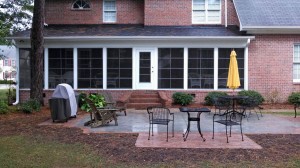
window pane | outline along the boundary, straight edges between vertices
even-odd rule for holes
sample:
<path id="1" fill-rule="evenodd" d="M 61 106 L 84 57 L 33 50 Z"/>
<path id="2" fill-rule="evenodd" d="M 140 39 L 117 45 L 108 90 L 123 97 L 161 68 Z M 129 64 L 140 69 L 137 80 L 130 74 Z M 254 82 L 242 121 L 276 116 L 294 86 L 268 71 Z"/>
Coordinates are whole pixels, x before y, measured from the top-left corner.
<path id="1" fill-rule="evenodd" d="M 218 81 L 218 88 L 227 88 L 227 82 L 229 65 L 230 55 L 232 49 L 228 48 L 219 48 L 219 65 L 218 74 L 219 72 Z M 244 49 L 242 48 L 236 48 L 235 50 L 237 54 L 237 56 L 239 72 L 241 87 L 240 85 L 239 89 L 243 89 L 244 87 L 244 82 L 243 84 L 244 78 Z"/>
<path id="2" fill-rule="evenodd" d="M 104 3 L 104 10 L 107 11 L 115 11 L 116 9 L 116 4 L 115 0 L 105 0 Z"/>
<path id="3" fill-rule="evenodd" d="M 108 48 L 107 51 L 107 88 L 132 88 L 132 49 L 130 48 Z"/>
<path id="4" fill-rule="evenodd" d="M 103 81 L 102 72 L 102 49 L 94 48 L 86 48 L 88 49 L 79 48 L 78 51 L 78 88 L 102 88 L 102 79 Z"/>
<path id="5" fill-rule="evenodd" d="M 295 45 L 294 48 L 294 62 L 300 62 L 300 45 Z"/>
<path id="6" fill-rule="evenodd" d="M 214 49 L 196 48 L 189 48 L 188 51 L 188 88 L 213 88 L 214 76 Z"/>
<path id="7" fill-rule="evenodd" d="M 116 12 L 105 11 L 104 14 L 104 22 L 116 22 Z"/>
<path id="8" fill-rule="evenodd" d="M 55 88 L 57 84 L 63 83 L 67 83 L 73 87 L 73 49 L 69 48 L 62 48 L 56 49 L 50 48 L 49 51 L 49 74 L 48 79 L 49 83 L 49 88 Z"/>
<path id="9" fill-rule="evenodd" d="M 20 84 L 20 88 L 30 88 L 30 80 L 31 82 L 30 73 L 30 49 L 26 49 L 24 48 L 19 50 L 19 64 L 20 68 L 19 72 Z"/>
<path id="10" fill-rule="evenodd" d="M 208 10 L 220 10 L 220 0 L 208 0 Z"/>
<path id="11" fill-rule="evenodd" d="M 158 62 L 159 60 L 158 67 L 158 88 L 183 88 L 183 48 L 159 48 L 158 51 Z"/>
<path id="12" fill-rule="evenodd" d="M 300 64 L 294 64 L 293 67 L 293 79 L 300 79 Z"/>
<path id="13" fill-rule="evenodd" d="M 195 23 L 200 22 L 205 22 L 205 11 L 193 11 L 193 22 L 197 22 Z"/>
<path id="14" fill-rule="evenodd" d="M 208 11 L 208 22 L 216 22 L 220 20 L 220 11 Z"/>
<path id="15" fill-rule="evenodd" d="M 193 10 L 205 10 L 205 0 L 193 0 Z"/>

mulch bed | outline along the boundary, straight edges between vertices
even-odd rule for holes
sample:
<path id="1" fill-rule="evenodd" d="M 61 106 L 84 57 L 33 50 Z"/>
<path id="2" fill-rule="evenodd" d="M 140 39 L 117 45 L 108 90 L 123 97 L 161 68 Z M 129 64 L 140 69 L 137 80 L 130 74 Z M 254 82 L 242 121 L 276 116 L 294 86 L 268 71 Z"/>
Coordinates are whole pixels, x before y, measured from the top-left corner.
<path id="1" fill-rule="evenodd" d="M 153 148 L 139 148 L 135 147 L 135 144 L 138 134 L 134 133 L 130 134 L 85 134 L 78 128 L 68 128 L 60 126 L 39 126 L 38 124 L 50 118 L 49 110 L 47 108 L 43 108 L 41 112 L 32 114 L 14 113 L 7 115 L 0 115 L 0 136 L 17 135 L 21 135 L 33 137 L 37 136 L 42 137 L 48 140 L 68 143 L 81 143 L 90 145 L 95 152 L 102 156 L 105 156 L 111 164 L 116 163 L 123 163 L 135 165 L 141 165 L 165 162 L 166 163 L 174 164 L 174 162 L 179 162 L 191 167 L 197 167 L 198 161 L 208 161 L 222 163 L 229 163 L 243 161 L 250 161 L 254 163 L 265 162 L 285 162 L 292 158 L 296 158 L 300 159 L 300 135 L 274 135 L 270 134 L 254 135 L 248 135 L 250 138 L 263 147 L 263 150 L 243 149 L 175 149 Z"/>

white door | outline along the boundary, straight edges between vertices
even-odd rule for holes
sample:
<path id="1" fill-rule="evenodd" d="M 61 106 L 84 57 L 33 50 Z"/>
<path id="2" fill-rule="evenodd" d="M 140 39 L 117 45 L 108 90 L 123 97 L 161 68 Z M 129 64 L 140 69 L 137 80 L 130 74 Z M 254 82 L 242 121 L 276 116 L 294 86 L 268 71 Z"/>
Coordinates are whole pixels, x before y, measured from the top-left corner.
<path id="1" fill-rule="evenodd" d="M 136 62 L 135 75 L 134 75 L 136 79 L 136 89 L 147 89 L 147 90 L 156 88 L 155 87 L 155 79 L 156 65 L 156 60 L 157 60 L 154 53 L 155 50 L 153 49 L 136 49 L 136 56 L 135 54 Z"/>

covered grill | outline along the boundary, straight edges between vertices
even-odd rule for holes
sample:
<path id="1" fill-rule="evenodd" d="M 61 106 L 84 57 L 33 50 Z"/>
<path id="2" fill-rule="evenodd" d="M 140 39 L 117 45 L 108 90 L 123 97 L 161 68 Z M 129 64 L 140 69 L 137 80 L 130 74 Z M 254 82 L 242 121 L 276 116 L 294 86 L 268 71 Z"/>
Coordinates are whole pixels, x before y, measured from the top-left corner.
<path id="1" fill-rule="evenodd" d="M 70 85 L 64 83 L 56 86 L 56 88 L 52 96 L 49 100 L 49 104 L 51 113 L 51 115 L 53 122 L 56 120 L 63 120 L 67 121 L 70 117 L 76 117 L 77 111 L 77 103 L 74 90 L 73 89 Z"/>

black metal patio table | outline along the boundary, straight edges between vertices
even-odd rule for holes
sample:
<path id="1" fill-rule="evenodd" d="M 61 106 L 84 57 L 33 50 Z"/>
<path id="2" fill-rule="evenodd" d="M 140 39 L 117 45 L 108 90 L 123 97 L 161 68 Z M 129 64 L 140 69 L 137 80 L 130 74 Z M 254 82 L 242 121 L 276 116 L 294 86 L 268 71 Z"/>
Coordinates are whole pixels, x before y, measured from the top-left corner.
<path id="1" fill-rule="evenodd" d="M 211 110 L 207 108 L 192 108 L 182 107 L 178 109 L 181 111 L 179 112 L 184 112 L 188 114 L 188 122 L 187 129 L 185 133 L 183 133 L 183 138 L 185 142 L 187 138 L 190 131 L 190 122 L 193 121 L 197 121 L 197 125 L 198 131 L 200 135 L 204 142 L 206 140 L 203 136 L 202 132 L 201 134 L 200 121 L 200 117 L 203 112 L 207 113 L 210 112 L 211 112 Z M 197 114 L 197 116 L 196 117 L 192 117 L 190 114 L 190 113 L 194 112 L 192 113 L 196 112 Z"/>

